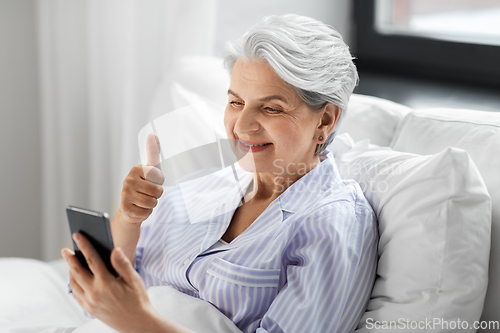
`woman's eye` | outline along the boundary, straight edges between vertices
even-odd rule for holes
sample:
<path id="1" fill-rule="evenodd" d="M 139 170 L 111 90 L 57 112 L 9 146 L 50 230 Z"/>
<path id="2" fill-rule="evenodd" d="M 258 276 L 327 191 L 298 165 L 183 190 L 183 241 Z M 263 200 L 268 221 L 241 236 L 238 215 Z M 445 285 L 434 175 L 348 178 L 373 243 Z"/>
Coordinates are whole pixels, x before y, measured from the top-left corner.
<path id="1" fill-rule="evenodd" d="M 282 110 L 269 107 L 265 107 L 264 109 L 269 112 L 272 113 L 279 113 L 283 112 Z"/>
<path id="2" fill-rule="evenodd" d="M 236 101 L 230 101 L 229 104 L 233 106 L 238 107 L 243 105 L 243 103 Z"/>

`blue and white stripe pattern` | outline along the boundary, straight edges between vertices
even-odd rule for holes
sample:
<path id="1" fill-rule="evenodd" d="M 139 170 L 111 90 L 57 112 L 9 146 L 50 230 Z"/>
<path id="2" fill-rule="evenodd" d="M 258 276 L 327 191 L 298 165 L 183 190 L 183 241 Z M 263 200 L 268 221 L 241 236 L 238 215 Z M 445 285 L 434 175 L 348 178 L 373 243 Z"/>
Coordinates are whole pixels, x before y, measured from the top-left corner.
<path id="1" fill-rule="evenodd" d="M 179 187 L 171 187 L 164 194 L 153 215 L 143 225 L 137 251 L 136 267 L 147 286 L 169 285 L 187 294 L 210 302 L 229 318 L 244 332 L 353 332 L 365 309 L 372 289 L 376 271 L 378 234 L 375 215 L 357 183 L 350 180 L 341 180 L 332 156 L 328 154 L 319 165 L 292 185 L 267 207 L 251 226 L 229 244 L 216 244 L 228 227 L 237 204 L 241 198 L 241 192 L 234 192 L 229 199 L 221 200 L 221 213 L 201 222 L 190 223 Z"/>

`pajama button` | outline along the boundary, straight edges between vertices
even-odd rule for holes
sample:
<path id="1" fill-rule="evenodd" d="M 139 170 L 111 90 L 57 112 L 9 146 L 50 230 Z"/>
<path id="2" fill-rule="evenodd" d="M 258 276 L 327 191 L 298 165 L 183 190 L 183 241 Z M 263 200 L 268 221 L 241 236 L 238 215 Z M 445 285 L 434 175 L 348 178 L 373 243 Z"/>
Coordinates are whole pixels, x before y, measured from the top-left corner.
<path id="1" fill-rule="evenodd" d="M 187 260 L 186 258 L 183 262 L 183 265 L 187 265 L 190 261 L 189 257 Z"/>

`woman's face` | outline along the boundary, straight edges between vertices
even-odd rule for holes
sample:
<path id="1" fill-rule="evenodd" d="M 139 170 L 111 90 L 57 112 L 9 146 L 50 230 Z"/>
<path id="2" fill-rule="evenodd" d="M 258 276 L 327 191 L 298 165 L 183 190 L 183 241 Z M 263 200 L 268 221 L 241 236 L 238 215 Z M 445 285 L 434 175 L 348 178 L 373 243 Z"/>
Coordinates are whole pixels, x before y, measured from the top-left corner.
<path id="1" fill-rule="evenodd" d="M 286 176 L 290 174 L 297 174 L 305 168 L 310 169 L 310 164 L 318 163 L 319 159 L 313 155 L 320 135 L 326 136 L 320 130 L 322 112 L 313 112 L 300 98 L 292 87 L 276 75 L 270 66 L 265 62 L 244 61 L 240 59 L 236 63 L 233 70 L 228 95 L 228 103 L 225 111 L 224 122 L 227 133 L 229 139 L 235 139 L 233 148 L 240 159 L 239 163 L 245 170 L 253 172 L 269 172 Z"/>

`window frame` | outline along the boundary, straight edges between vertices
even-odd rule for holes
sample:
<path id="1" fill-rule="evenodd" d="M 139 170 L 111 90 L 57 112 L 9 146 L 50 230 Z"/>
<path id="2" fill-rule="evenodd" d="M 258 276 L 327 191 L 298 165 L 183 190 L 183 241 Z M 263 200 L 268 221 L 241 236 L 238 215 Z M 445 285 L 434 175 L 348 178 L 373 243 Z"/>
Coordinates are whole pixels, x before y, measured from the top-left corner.
<path id="1" fill-rule="evenodd" d="M 376 30 L 376 0 L 354 0 L 354 7 L 356 40 L 354 53 L 357 59 L 355 64 L 361 69 L 372 69 L 414 75 L 427 78 L 452 80 L 473 83 L 500 86 L 500 46 L 475 44 L 435 39 L 428 37 L 410 35 L 382 34 Z"/>

